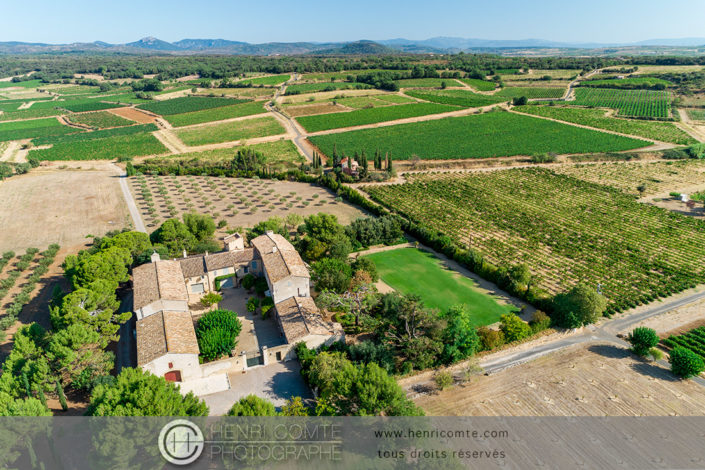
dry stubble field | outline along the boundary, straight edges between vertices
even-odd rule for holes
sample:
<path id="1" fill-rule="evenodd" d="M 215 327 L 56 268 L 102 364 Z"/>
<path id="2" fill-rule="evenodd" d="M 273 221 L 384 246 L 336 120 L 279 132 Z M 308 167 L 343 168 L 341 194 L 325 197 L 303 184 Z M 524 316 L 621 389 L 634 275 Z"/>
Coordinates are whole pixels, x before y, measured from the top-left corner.
<path id="1" fill-rule="evenodd" d="M 101 236 L 111 230 L 123 228 L 130 218 L 115 172 L 104 162 L 63 162 L 37 168 L 27 174 L 10 178 L 0 183 L 0 198 L 2 205 L 0 212 L 0 225 L 2 232 L 0 239 L 0 251 L 11 250 L 20 252 L 33 246 L 43 249 L 55 242 L 66 248 L 85 243 L 87 235 Z M 59 169 L 60 165 L 68 168 Z"/>
<path id="2" fill-rule="evenodd" d="M 435 395 L 422 396 L 414 401 L 430 415 L 505 416 L 619 416 L 705 415 L 705 387 L 694 382 L 677 380 L 664 366 L 638 359 L 627 350 L 610 344 L 593 344 L 578 346 L 545 356 L 523 365 L 507 369 L 493 375 L 476 377 L 465 386 L 457 385 Z"/>

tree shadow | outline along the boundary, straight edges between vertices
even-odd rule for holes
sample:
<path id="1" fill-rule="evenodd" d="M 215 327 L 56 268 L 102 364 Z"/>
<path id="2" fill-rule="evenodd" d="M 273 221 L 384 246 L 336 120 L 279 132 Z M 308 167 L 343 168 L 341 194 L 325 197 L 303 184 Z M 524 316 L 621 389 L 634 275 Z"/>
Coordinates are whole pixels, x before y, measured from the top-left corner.
<path id="1" fill-rule="evenodd" d="M 629 350 L 612 345 L 604 344 L 597 345 L 592 345 L 587 348 L 589 351 L 600 355 L 604 357 L 618 359 L 624 359 L 632 355 Z"/>
<path id="2" fill-rule="evenodd" d="M 642 362 L 635 363 L 631 366 L 634 371 L 646 376 L 652 377 L 656 379 L 663 380 L 669 382 L 678 382 L 681 380 L 672 374 L 669 370 L 654 363 L 647 362 L 642 360 Z"/>

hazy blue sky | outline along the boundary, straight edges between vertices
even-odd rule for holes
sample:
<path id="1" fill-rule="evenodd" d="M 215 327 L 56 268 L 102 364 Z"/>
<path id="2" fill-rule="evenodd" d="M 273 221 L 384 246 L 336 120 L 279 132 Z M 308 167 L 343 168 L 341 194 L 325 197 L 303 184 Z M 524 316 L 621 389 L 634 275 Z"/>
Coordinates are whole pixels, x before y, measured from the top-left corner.
<path id="1" fill-rule="evenodd" d="M 416 39 L 443 36 L 490 39 L 516 39 L 535 38 L 572 42 L 630 42 L 655 38 L 704 37 L 705 0 L 590 0 L 586 1 L 554 0 L 533 1 L 529 0 L 480 1 L 472 0 L 410 0 L 398 1 L 360 0 L 353 2 L 314 0 L 295 1 L 271 0 L 197 1 L 125 0 L 88 2 L 84 0 L 1 0 L 0 5 L 0 41 L 21 41 L 59 43 L 101 41 L 116 43 L 131 42 L 147 35 L 170 41 L 186 38 L 219 38 L 252 42 L 288 41 L 344 41 L 362 39 L 387 39 L 401 37 Z"/>

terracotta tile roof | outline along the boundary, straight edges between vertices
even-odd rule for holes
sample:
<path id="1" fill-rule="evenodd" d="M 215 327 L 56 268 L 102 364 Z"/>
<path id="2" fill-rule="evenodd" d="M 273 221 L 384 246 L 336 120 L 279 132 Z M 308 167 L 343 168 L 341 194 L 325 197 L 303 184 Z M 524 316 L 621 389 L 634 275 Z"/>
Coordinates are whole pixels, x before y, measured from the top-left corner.
<path id="1" fill-rule="evenodd" d="M 191 314 L 190 312 L 179 312 L 163 311 L 164 321 L 164 329 L 166 338 L 167 352 L 177 354 L 199 354 L 199 349 L 197 339 Z"/>
<path id="2" fill-rule="evenodd" d="M 310 277 L 309 273 L 303 261 L 294 248 L 292 244 L 279 234 L 268 233 L 252 240 L 251 243 L 257 251 L 262 260 L 264 268 L 269 278 L 270 282 L 274 283 L 289 276 Z"/>
<path id="3" fill-rule="evenodd" d="M 190 312 L 184 312 L 162 311 L 139 320 L 136 325 L 137 339 L 137 357 L 139 366 L 146 364 L 168 353 L 177 354 L 199 354 L 198 344 Z"/>
<path id="4" fill-rule="evenodd" d="M 188 300 L 188 296 L 184 282 L 184 278 L 180 263 L 176 261 L 157 261 L 152 263 L 148 263 L 134 268 L 133 273 L 134 309 L 138 309 L 147 305 L 160 299 L 173 300 Z"/>
<path id="5" fill-rule="evenodd" d="M 139 366 L 146 364 L 167 353 L 166 338 L 164 331 L 164 327 L 163 314 L 160 312 L 146 317 L 144 319 L 137 321 L 136 326 L 137 360 Z"/>
<path id="6" fill-rule="evenodd" d="M 209 255 L 204 258 L 207 271 L 213 271 L 224 268 L 229 267 L 233 267 L 235 264 L 235 260 L 234 253 L 226 251 Z"/>
<path id="7" fill-rule="evenodd" d="M 342 327 L 336 323 L 324 321 L 318 308 L 311 297 L 292 297 L 276 304 L 275 307 L 279 322 L 287 342 L 291 344 L 311 334 L 318 335 L 327 335 L 340 334 L 342 331 Z"/>
<path id="8" fill-rule="evenodd" d="M 183 258 L 178 260 L 181 266 L 184 278 L 200 277 L 206 274 L 206 269 L 204 261 L 204 255 L 192 256 L 194 257 Z"/>

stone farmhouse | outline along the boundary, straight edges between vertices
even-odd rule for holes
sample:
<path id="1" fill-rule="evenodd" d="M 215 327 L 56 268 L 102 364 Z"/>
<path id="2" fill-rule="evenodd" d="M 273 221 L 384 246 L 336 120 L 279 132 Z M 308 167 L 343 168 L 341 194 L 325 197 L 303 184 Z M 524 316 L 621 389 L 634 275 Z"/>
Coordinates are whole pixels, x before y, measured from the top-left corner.
<path id="1" fill-rule="evenodd" d="M 134 309 L 136 320 L 137 362 L 139 367 L 168 380 L 185 384 L 206 379 L 213 374 L 248 369 L 248 359 L 243 352 L 241 357 L 223 359 L 217 363 L 199 364 L 199 351 L 194 327 L 195 319 L 189 305 L 198 302 L 203 294 L 217 290 L 237 287 L 242 278 L 249 273 L 266 278 L 269 289 L 266 294 L 274 301 L 274 316 L 282 337 L 282 345 L 268 349 L 263 346 L 261 365 L 295 359 L 294 345 L 302 341 L 312 348 L 345 338 L 340 324 L 324 320 L 310 295 L 310 277 L 307 267 L 290 242 L 280 235 L 269 232 L 252 240 L 249 248 L 244 247 L 244 240 L 238 233 L 224 238 L 225 250 L 219 253 L 185 256 L 179 259 L 163 260 L 155 252 L 150 263 L 136 267 L 133 271 Z"/>

